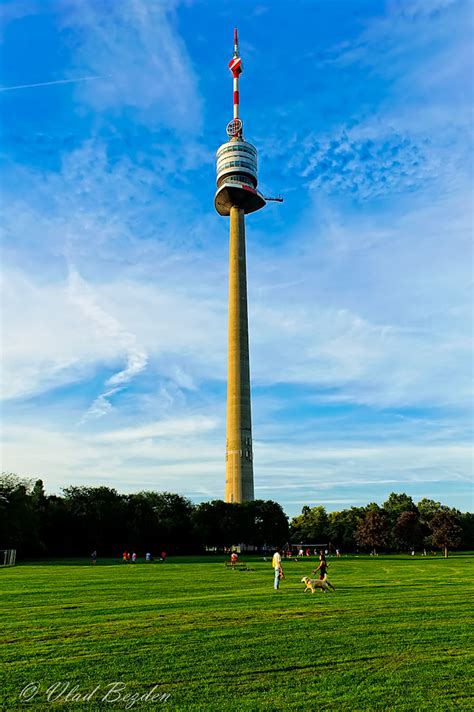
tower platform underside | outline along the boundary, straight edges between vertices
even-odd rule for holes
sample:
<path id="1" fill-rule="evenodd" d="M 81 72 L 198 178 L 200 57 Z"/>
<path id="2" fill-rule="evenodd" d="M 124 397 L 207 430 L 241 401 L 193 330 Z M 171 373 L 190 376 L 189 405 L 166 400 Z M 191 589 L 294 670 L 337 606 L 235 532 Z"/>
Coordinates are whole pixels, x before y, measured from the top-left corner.
<path id="1" fill-rule="evenodd" d="M 239 184 L 229 181 L 222 184 L 216 192 L 214 203 L 216 211 L 222 216 L 229 216 L 232 206 L 240 208 L 247 214 L 254 212 L 264 207 L 266 204 L 264 197 L 255 189 L 243 184 Z"/>

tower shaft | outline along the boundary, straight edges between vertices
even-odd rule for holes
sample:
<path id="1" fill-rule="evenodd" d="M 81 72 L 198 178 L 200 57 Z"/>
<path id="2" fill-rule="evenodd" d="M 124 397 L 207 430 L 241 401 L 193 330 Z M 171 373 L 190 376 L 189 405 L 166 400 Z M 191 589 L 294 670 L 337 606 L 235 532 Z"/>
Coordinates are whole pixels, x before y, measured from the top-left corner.
<path id="1" fill-rule="evenodd" d="M 225 498 L 227 502 L 237 503 L 254 499 L 253 464 L 251 418 L 250 383 L 248 324 L 246 262 L 244 209 L 234 205 L 230 209 L 229 311 L 228 318 L 228 370 L 226 444 L 226 489 Z"/>

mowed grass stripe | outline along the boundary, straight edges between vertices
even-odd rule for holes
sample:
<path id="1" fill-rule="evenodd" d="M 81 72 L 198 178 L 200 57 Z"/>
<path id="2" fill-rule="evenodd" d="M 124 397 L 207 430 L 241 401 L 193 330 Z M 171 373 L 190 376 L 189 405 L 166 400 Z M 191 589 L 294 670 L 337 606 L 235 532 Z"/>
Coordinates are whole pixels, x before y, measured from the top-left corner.
<path id="1" fill-rule="evenodd" d="M 4 617 L 1 628 L 2 658 L 8 681 L 2 688 L 4 709 L 17 709 L 19 689 L 31 679 L 43 681 L 46 686 L 60 679 L 78 683 L 83 691 L 118 680 L 128 683 L 127 691 L 145 692 L 155 683 L 172 695 L 165 705 L 171 709 L 215 710 L 304 709 L 308 704 L 323 709 L 373 710 L 378 709 L 470 709 L 472 705 L 470 622 L 471 618 L 473 556 L 444 558 L 350 557 L 330 561 L 329 575 L 337 589 L 336 594 L 303 594 L 300 579 L 314 568 L 314 560 L 286 564 L 281 593 L 273 593 L 270 561 L 249 560 L 253 571 L 232 571 L 223 567 L 222 560 L 183 559 L 161 565 L 123 565 L 117 562 L 59 564 L 55 562 L 21 566 L 0 572 Z M 66 705 L 58 701 L 55 707 L 101 709 L 100 703 Z M 33 709 L 45 709 L 44 700 L 35 700 L 27 705 Z M 134 709 L 151 709 L 148 704 Z"/>

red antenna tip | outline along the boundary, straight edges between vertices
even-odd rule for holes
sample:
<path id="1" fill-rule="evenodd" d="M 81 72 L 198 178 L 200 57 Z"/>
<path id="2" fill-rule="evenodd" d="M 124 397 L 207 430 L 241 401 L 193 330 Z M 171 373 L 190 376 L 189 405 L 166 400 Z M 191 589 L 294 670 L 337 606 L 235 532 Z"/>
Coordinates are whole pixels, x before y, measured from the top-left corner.
<path id="1" fill-rule="evenodd" d="M 237 28 L 234 28 L 234 44 L 237 44 L 238 42 L 238 33 Z"/>

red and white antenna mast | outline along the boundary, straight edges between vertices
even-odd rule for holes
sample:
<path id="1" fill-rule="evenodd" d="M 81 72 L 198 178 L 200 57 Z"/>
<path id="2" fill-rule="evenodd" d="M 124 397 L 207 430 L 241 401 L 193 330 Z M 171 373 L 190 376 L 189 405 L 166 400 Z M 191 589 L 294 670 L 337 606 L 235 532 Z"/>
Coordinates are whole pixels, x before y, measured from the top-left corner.
<path id="1" fill-rule="evenodd" d="M 233 57 L 229 63 L 229 68 L 232 73 L 233 77 L 233 121 L 230 122 L 227 128 L 227 132 L 230 137 L 241 138 L 243 125 L 239 115 L 239 105 L 240 101 L 239 90 L 239 75 L 243 72 L 242 64 L 242 60 L 239 55 L 238 44 L 238 33 L 237 28 L 234 28 L 234 50 Z"/>

